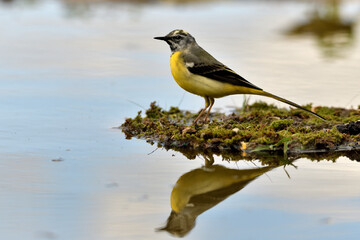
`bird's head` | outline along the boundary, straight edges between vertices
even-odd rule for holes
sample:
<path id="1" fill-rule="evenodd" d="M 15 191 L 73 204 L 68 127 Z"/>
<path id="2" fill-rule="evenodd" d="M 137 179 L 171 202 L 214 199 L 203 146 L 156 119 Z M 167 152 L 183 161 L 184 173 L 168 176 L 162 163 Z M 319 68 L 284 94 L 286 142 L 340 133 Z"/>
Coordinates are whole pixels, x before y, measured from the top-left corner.
<path id="1" fill-rule="evenodd" d="M 166 41 L 169 45 L 171 49 L 172 52 L 183 50 L 195 43 L 196 43 L 195 38 L 187 32 L 183 30 L 174 30 L 170 32 L 170 33 L 163 37 L 155 37 L 154 39 Z"/>

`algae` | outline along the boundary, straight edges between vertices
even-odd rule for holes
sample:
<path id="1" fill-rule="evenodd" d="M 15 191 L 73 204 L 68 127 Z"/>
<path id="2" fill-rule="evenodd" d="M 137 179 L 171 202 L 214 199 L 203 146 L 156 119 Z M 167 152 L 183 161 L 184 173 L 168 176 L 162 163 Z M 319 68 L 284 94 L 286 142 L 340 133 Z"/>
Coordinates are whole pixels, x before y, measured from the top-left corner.
<path id="1" fill-rule="evenodd" d="M 172 107 L 167 111 L 158 106 L 156 102 L 152 102 L 144 117 L 141 111 L 133 118 L 127 118 L 120 127 L 128 140 L 133 137 L 145 139 L 152 144 L 157 143 L 159 147 L 180 151 L 189 158 L 193 158 L 199 154 L 206 156 L 210 156 L 214 154 L 222 155 L 224 159 L 229 158 L 255 159 L 265 155 L 274 154 L 293 158 L 305 155 L 317 159 L 320 155 L 331 160 L 331 155 L 349 155 L 354 159 L 359 159 L 360 145 L 360 109 L 347 109 L 327 107 L 312 107 L 310 104 L 304 107 L 314 110 L 328 121 L 315 118 L 303 111 L 296 109 L 289 109 L 279 108 L 274 105 L 263 102 L 257 102 L 239 109 L 234 109 L 233 113 L 227 115 L 222 113 L 215 112 L 210 114 L 210 122 L 192 126 L 193 121 L 198 114 L 181 110 L 176 107 Z"/>

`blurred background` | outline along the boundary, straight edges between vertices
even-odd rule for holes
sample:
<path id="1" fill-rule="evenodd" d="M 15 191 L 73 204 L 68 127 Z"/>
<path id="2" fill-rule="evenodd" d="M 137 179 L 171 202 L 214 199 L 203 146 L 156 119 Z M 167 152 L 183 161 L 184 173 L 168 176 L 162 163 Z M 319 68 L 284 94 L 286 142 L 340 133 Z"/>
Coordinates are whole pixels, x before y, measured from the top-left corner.
<path id="1" fill-rule="evenodd" d="M 352 108 L 360 106 L 360 2 L 356 0 L 227 0 L 223 1 L 139 0 L 1 0 L 0 5 L 0 213 L 0 235 L 5 239 L 168 239 L 172 234 L 155 232 L 155 228 L 163 226 L 170 213 L 170 193 L 178 178 L 192 169 L 201 167 L 203 160 L 190 161 L 177 152 L 159 150 L 147 155 L 157 148 L 141 140 L 126 140 L 120 131 L 113 128 L 121 125 L 126 117 L 132 117 L 155 101 L 165 109 L 175 106 L 196 112 L 203 106 L 203 99 L 185 92 L 172 79 L 169 64 L 170 49 L 165 43 L 154 40 L 154 36 L 162 36 L 175 29 L 183 29 L 191 33 L 200 45 L 219 60 L 259 87 L 297 103 Z M 324 239 L 353 239 L 359 234 L 360 192 L 353 184 L 360 181 L 357 163 L 341 157 L 335 165 L 331 162 L 318 163 L 303 159 L 298 161 L 298 169 L 289 169 L 291 181 L 281 169 L 276 169 L 261 176 L 239 193 L 201 215 L 196 226 L 185 238 L 192 239 L 239 239 Z M 242 105 L 244 98 L 241 94 L 218 99 L 213 109 L 225 112 Z M 250 168 L 247 163 L 223 162 L 217 157 L 218 162 L 229 168 Z M 250 102 L 260 100 L 286 107 L 272 99 L 250 96 Z"/>

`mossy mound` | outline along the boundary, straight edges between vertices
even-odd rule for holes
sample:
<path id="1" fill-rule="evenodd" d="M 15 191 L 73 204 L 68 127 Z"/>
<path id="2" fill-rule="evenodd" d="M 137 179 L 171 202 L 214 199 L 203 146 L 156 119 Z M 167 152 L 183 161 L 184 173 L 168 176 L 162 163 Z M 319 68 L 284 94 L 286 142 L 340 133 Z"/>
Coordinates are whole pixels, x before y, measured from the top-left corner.
<path id="1" fill-rule="evenodd" d="M 210 116 L 211 122 L 197 125 L 190 125 L 197 115 L 188 111 L 183 111 L 173 106 L 167 111 L 161 108 L 153 101 L 143 117 L 140 111 L 135 118 L 127 118 L 120 127 L 128 139 L 135 137 L 145 139 L 151 143 L 158 143 L 159 147 L 180 151 L 190 158 L 200 154 L 207 155 L 216 154 L 236 156 L 243 158 L 256 158 L 260 155 L 276 153 L 285 156 L 300 156 L 304 154 L 313 154 L 324 157 L 328 153 L 334 153 L 345 152 L 353 156 L 355 153 L 355 159 L 359 157 L 360 147 L 360 110 L 324 107 L 318 107 L 311 109 L 328 120 L 326 121 L 319 119 L 301 110 L 277 108 L 275 105 L 258 102 L 248 106 L 244 109 L 236 109 L 233 114 L 212 113 Z M 305 106 L 310 109 L 311 105 Z"/>

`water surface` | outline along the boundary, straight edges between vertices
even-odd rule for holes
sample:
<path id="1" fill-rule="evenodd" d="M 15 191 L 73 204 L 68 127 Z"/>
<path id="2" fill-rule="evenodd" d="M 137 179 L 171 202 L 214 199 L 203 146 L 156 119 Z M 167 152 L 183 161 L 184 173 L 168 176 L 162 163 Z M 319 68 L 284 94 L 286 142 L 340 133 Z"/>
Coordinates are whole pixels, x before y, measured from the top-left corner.
<path id="1" fill-rule="evenodd" d="M 149 155 L 156 148 L 141 140 L 128 141 L 120 131 L 112 128 L 120 125 L 126 117 L 132 117 L 155 100 L 164 108 L 174 106 L 197 112 L 203 105 L 203 99 L 180 90 L 171 77 L 168 60 L 170 52 L 166 44 L 153 40 L 154 36 L 163 35 L 176 28 L 183 28 L 195 36 L 199 44 L 220 60 L 252 82 L 268 91 L 302 104 L 308 104 L 356 108 L 360 103 L 359 81 L 360 77 L 359 17 L 360 7 L 358 1 L 331 1 L 314 4 L 310 1 L 215 1 L 180 4 L 164 1 L 149 2 L 63 1 L 18 1 L 0 2 L 0 43 L 0 214 L 0 233 L 3 239 L 169 239 L 174 235 L 154 230 L 164 226 L 171 212 L 170 197 L 173 187 L 181 176 L 205 164 L 201 157 L 190 161 L 179 153 L 160 149 Z M 197 217 L 195 226 L 186 234 L 185 239 L 355 239 L 360 233 L 358 229 L 360 212 L 359 163 L 344 157 L 335 162 L 329 161 L 314 162 L 307 159 L 295 161 L 296 168 L 289 166 L 285 168 L 291 179 L 281 167 L 266 172 Z M 244 96 L 230 96 L 216 101 L 215 108 L 221 111 L 228 111 L 228 106 L 241 106 Z M 215 163 L 230 169 L 238 169 L 260 167 L 259 162 L 224 162 L 218 156 Z M 312 26 L 319 14 L 329 27 L 324 30 Z M 270 99 L 251 96 L 251 101 L 262 100 L 284 106 Z"/>

